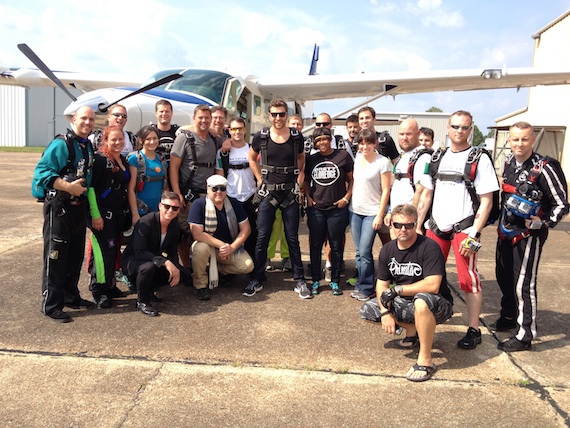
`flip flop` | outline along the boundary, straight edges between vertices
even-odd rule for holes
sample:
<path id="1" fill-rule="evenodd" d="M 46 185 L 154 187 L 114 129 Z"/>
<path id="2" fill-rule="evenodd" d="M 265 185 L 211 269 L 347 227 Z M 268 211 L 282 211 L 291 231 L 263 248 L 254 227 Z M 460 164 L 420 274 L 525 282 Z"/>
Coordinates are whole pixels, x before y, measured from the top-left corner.
<path id="1" fill-rule="evenodd" d="M 407 336 L 403 339 L 397 342 L 396 342 L 398 347 L 402 349 L 412 349 L 418 346 L 419 344 L 419 338 L 417 334 L 413 336 Z"/>
<path id="2" fill-rule="evenodd" d="M 431 366 L 427 366 L 419 365 L 415 363 L 406 375 L 406 379 L 413 382 L 421 382 L 429 380 L 433 375 L 436 372 L 437 368 L 435 364 Z M 418 371 L 425 372 L 425 375 L 421 377 L 412 377 L 411 375 Z"/>

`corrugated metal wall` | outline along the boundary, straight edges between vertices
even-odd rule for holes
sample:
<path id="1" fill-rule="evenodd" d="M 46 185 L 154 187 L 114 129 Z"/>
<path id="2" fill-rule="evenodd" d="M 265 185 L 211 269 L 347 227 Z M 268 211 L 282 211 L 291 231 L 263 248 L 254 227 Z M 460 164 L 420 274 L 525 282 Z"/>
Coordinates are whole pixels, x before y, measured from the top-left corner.
<path id="1" fill-rule="evenodd" d="M 19 87 L 0 85 L 0 146 L 10 146 L 19 147 L 27 145 L 26 122 L 26 109 L 27 89 Z"/>
<path id="2" fill-rule="evenodd" d="M 12 86 L 0 85 L 0 146 L 12 146 L 16 147 L 31 146 L 46 146 L 56 134 L 64 132 L 70 125 L 62 113 L 71 100 L 59 88 L 47 87 L 24 88 Z M 81 93 L 70 87 L 70 91 L 77 96 Z"/>

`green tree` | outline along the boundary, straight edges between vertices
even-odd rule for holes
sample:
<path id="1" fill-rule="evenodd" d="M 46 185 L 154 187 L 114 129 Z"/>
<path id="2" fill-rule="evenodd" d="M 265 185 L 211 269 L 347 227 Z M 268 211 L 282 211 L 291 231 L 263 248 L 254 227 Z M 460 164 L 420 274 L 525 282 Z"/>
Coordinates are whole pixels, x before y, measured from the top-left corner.
<path id="1" fill-rule="evenodd" d="M 485 137 L 476 125 L 474 126 L 473 135 L 473 146 L 477 146 L 484 143 L 485 141 Z"/>
<path id="2" fill-rule="evenodd" d="M 433 106 L 431 107 L 430 108 L 425 111 L 427 112 L 443 112 L 443 110 L 437 107 Z"/>

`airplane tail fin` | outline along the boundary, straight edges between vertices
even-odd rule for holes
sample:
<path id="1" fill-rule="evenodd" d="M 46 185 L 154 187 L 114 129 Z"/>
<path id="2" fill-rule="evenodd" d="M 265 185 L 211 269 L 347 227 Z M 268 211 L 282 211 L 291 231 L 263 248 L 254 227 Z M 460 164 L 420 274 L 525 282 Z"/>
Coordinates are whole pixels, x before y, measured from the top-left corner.
<path id="1" fill-rule="evenodd" d="M 309 74 L 310 75 L 316 75 L 317 73 L 317 64 L 319 57 L 319 47 L 316 43 L 314 46 L 313 54 L 310 67 Z"/>

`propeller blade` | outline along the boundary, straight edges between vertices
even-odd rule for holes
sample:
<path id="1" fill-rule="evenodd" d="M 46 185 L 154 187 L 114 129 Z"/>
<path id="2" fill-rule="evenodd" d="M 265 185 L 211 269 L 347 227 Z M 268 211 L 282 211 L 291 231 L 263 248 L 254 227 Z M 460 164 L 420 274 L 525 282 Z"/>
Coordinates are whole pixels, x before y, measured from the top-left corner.
<path id="1" fill-rule="evenodd" d="M 109 107 L 120 102 L 129 97 L 142 93 L 159 86 L 182 77 L 181 74 L 176 73 L 164 77 L 150 84 L 140 88 L 133 92 L 121 98 L 110 103 L 101 103 L 98 107 L 101 112 L 106 112 Z"/>
<path id="2" fill-rule="evenodd" d="M 74 101 L 78 100 L 64 85 L 38 56 L 29 48 L 27 44 L 18 44 L 17 46 L 20 51 L 41 71 L 54 83 L 61 89 Z"/>

